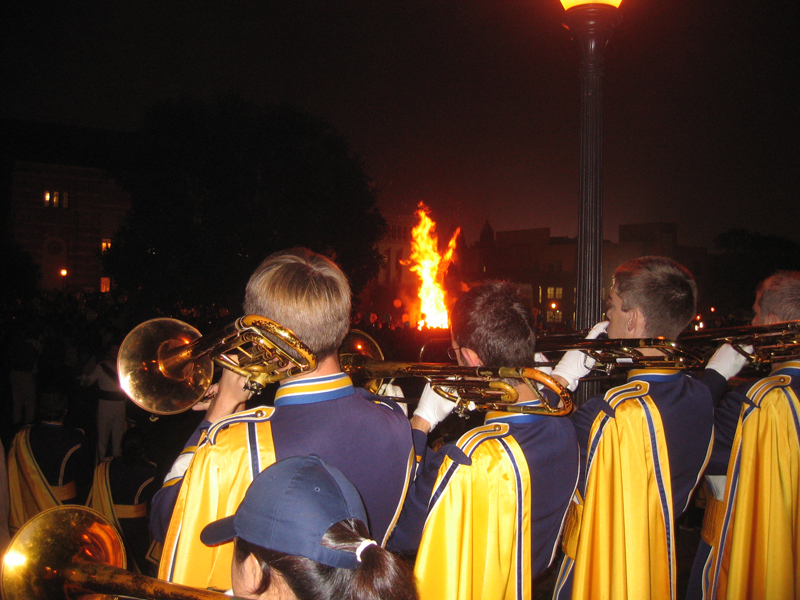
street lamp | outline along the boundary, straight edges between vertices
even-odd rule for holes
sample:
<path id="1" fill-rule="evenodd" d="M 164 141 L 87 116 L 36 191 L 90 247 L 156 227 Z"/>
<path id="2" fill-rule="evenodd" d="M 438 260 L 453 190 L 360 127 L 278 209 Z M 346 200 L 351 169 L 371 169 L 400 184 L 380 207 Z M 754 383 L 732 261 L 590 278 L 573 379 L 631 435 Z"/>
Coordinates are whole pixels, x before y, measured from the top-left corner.
<path id="1" fill-rule="evenodd" d="M 66 288 L 68 271 L 64 268 L 63 268 L 59 271 L 63 281 L 62 290 L 65 294 L 66 292 Z"/>
<path id="2" fill-rule="evenodd" d="M 582 58 L 580 71 L 581 87 L 580 196 L 578 238 L 577 274 L 576 323 L 577 329 L 588 329 L 600 320 L 601 309 L 603 232 L 602 214 L 603 210 L 602 193 L 602 97 L 603 53 L 614 27 L 619 21 L 618 7 L 621 0 L 596 0 L 592 2 L 581 0 L 561 0 L 565 10 L 564 25 L 572 34 L 574 40 L 580 45 Z"/>

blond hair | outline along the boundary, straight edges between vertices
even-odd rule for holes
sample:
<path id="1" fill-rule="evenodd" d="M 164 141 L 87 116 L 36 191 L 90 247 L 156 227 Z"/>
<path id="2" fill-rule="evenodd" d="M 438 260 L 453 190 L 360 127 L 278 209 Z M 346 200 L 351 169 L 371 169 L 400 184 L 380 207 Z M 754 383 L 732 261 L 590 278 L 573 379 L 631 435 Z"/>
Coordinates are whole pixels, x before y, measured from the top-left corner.
<path id="1" fill-rule="evenodd" d="M 306 248 L 295 248 L 273 254 L 266 258 L 252 275 L 247 285 L 244 304 L 245 314 L 257 314 L 268 318 L 291 330 L 304 342 L 320 361 L 336 353 L 349 329 L 349 320 L 351 305 L 351 292 L 348 280 L 338 266 L 329 259 Z"/>

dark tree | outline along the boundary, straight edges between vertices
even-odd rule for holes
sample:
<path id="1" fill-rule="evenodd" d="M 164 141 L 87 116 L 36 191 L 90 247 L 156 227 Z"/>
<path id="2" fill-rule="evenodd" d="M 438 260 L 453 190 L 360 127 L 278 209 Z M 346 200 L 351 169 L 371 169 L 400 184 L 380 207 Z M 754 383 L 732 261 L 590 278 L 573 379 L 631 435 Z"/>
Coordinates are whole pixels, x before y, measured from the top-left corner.
<path id="1" fill-rule="evenodd" d="M 0 306 L 8 310 L 12 310 L 22 307 L 38 294 L 41 282 L 41 269 L 29 253 L 17 245 L 2 243 L 0 247 L 0 265 L 2 265 L 2 278 L 4 285 L 0 287 Z"/>
<path id="2" fill-rule="evenodd" d="M 147 115 L 137 147 L 117 175 L 131 195 L 132 208 L 104 261 L 116 283 L 141 299 L 159 306 L 181 300 L 186 305 L 220 303 L 235 308 L 241 301 L 248 276 L 270 252 L 301 245 L 334 258 L 348 275 L 356 294 L 378 270 L 382 261 L 375 245 L 387 226 L 376 205 L 376 193 L 360 158 L 352 152 L 346 139 L 325 121 L 286 106 L 257 107 L 240 100 L 227 100 L 209 104 L 193 101 L 170 102 L 153 108 Z"/>

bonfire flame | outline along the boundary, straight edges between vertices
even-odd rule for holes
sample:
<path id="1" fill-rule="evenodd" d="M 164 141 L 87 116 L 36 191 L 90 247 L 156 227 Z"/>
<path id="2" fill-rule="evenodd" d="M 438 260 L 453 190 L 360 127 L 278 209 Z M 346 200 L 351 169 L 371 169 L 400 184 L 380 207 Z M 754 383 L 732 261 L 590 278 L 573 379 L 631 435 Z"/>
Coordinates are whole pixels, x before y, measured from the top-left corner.
<path id="1" fill-rule="evenodd" d="M 409 262 L 409 269 L 417 274 L 421 281 L 419 296 L 421 303 L 420 310 L 422 314 L 418 326 L 419 330 L 425 326 L 439 328 L 445 328 L 449 327 L 448 316 L 444 296 L 444 290 L 441 284 L 444 274 L 449 266 L 456 247 L 456 240 L 461 231 L 458 227 L 449 242 L 445 254 L 441 257 L 438 250 L 438 237 L 436 233 L 436 223 L 429 218 L 430 209 L 421 201 L 416 213 L 419 218 L 419 223 L 412 231 L 412 247 Z"/>

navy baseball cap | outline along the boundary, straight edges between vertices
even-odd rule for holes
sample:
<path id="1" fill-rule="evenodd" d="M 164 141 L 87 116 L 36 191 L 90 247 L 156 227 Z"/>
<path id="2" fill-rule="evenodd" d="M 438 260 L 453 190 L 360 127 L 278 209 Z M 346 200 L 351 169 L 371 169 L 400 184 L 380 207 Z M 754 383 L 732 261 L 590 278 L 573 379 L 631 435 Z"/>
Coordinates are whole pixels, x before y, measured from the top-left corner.
<path id="1" fill-rule="evenodd" d="M 268 467 L 253 480 L 235 514 L 209 524 L 202 530 L 200 537 L 203 543 L 210 546 L 228 542 L 238 537 L 248 542 L 267 549 L 308 558 L 332 567 L 354 569 L 358 566 L 356 553 L 324 547 L 320 543 L 327 530 L 338 521 L 354 518 L 367 523 L 365 508 L 358 492 L 350 481 L 337 469 L 315 455 L 286 458 Z"/>

